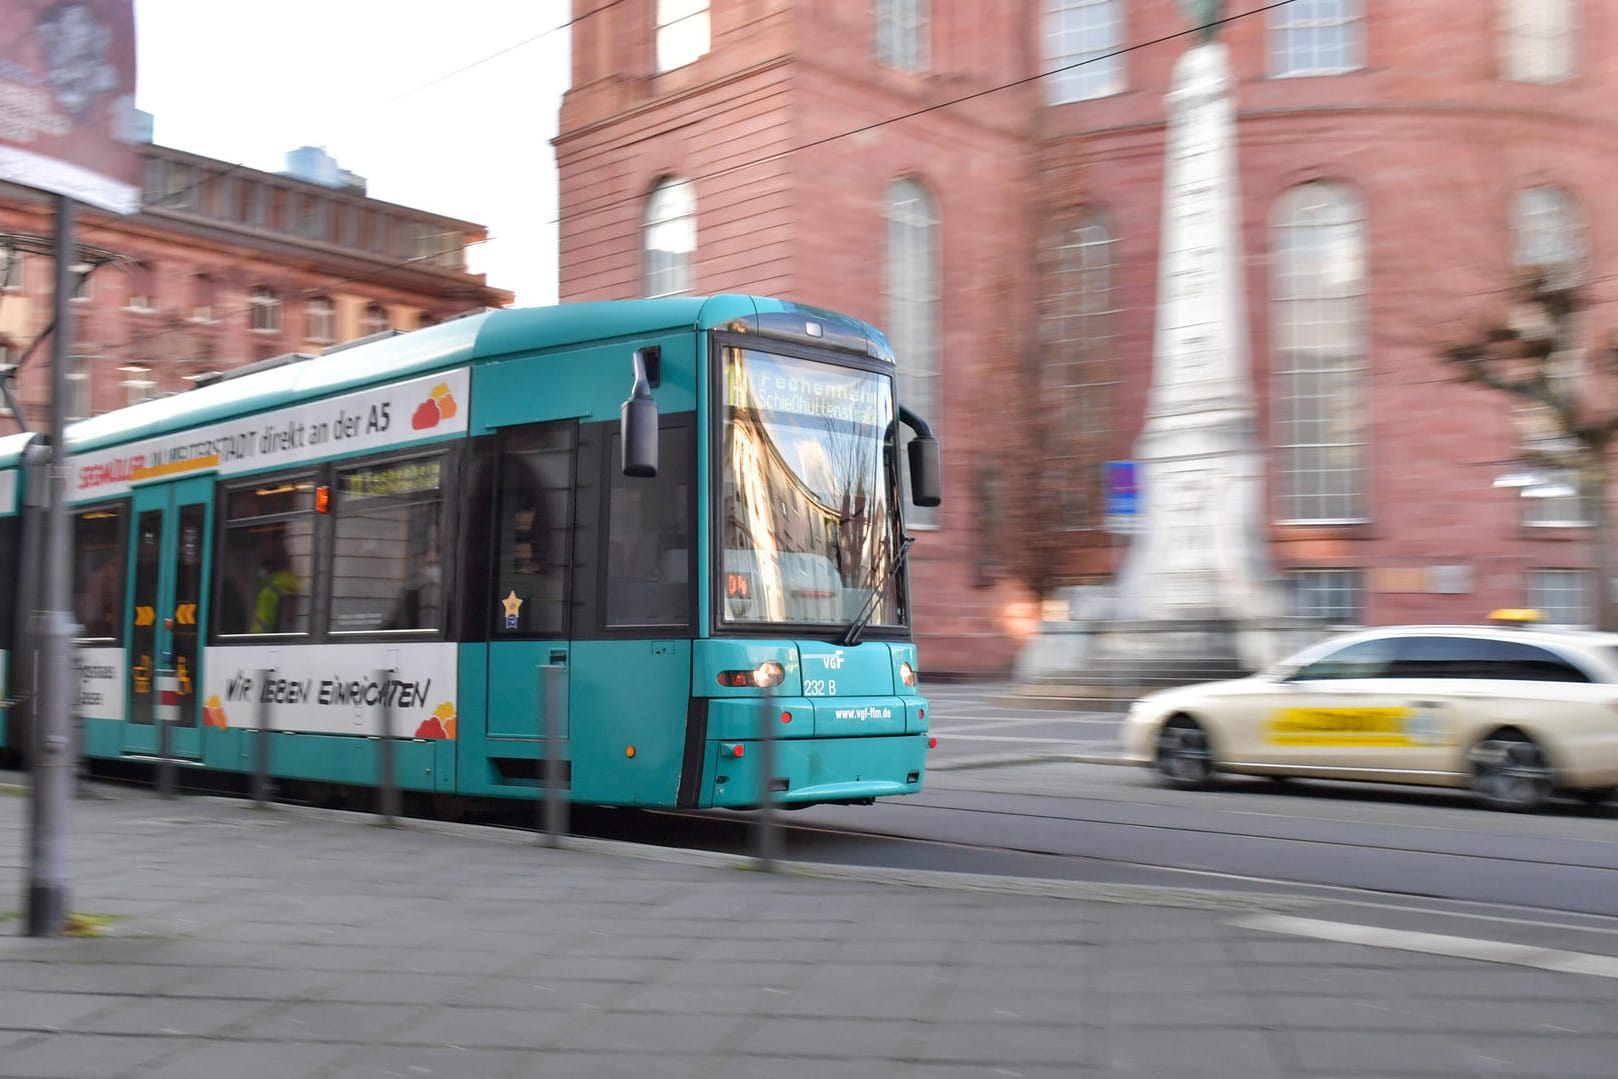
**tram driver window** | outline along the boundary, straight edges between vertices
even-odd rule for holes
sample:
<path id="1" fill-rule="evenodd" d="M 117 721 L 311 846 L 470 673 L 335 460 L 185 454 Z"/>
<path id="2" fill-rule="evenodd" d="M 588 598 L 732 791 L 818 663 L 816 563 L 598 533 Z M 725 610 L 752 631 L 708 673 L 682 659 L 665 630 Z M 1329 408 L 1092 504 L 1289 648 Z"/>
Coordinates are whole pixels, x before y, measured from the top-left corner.
<path id="1" fill-rule="evenodd" d="M 229 492 L 221 578 L 219 624 L 223 635 L 296 634 L 309 632 L 309 594 L 314 552 L 314 480 L 312 476 L 265 481 Z"/>
<path id="2" fill-rule="evenodd" d="M 123 513 L 121 506 L 87 508 L 75 514 L 73 544 L 73 611 L 81 639 L 110 640 L 120 637 L 124 596 Z"/>

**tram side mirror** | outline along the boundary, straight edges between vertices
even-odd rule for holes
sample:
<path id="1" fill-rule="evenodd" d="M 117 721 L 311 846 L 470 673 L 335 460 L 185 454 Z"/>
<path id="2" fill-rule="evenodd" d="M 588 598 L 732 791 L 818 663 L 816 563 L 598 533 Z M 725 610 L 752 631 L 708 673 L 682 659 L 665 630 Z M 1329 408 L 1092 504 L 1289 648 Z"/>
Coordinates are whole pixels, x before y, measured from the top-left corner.
<path id="1" fill-rule="evenodd" d="M 660 348 L 653 346 L 635 350 L 633 357 L 633 382 L 630 397 L 621 405 L 620 427 L 623 475 L 633 477 L 655 477 L 658 472 L 658 444 L 659 420 L 656 404 L 650 390 L 660 382 Z"/>
<path id="2" fill-rule="evenodd" d="M 919 507 L 938 507 L 942 501 L 941 472 L 941 457 L 939 443 L 935 436 L 919 434 L 908 443 L 908 450 L 912 500 Z"/>

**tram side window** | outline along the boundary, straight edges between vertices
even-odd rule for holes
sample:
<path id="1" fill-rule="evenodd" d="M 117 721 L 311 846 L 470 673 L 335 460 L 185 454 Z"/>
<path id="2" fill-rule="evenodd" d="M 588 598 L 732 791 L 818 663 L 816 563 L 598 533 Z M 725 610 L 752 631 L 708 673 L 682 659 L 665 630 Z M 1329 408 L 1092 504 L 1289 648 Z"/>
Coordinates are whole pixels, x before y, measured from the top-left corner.
<path id="1" fill-rule="evenodd" d="M 661 429 L 660 472 L 654 479 L 627 477 L 617 467 L 611 470 L 608 535 L 606 624 L 613 627 L 685 625 L 689 617 L 690 580 L 689 487 L 693 454 L 692 427 L 678 426 Z M 615 433 L 607 460 L 618 462 L 620 451 Z"/>
<path id="2" fill-rule="evenodd" d="M 310 612 L 309 589 L 313 571 L 315 478 L 311 475 L 265 481 L 229 492 L 221 563 L 219 627 L 223 635 L 308 633 Z"/>
<path id="3" fill-rule="evenodd" d="M 501 443 L 497 520 L 498 529 L 493 614 L 496 637 L 562 634 L 567 628 L 568 583 L 572 552 L 577 428 L 572 422 L 524 428 L 507 433 Z"/>
<path id="4" fill-rule="evenodd" d="M 17 562 L 19 556 L 18 534 L 20 518 L 13 516 L 0 518 L 0 648 L 9 650 L 12 646 L 16 620 L 20 615 L 16 608 L 16 586 L 19 569 Z"/>
<path id="5" fill-rule="evenodd" d="M 335 500 L 335 533 L 330 620 L 331 630 L 336 633 L 387 630 L 436 630 L 441 626 L 443 609 L 442 558 L 444 460 L 443 456 L 380 463 L 338 473 Z"/>
<path id="6" fill-rule="evenodd" d="M 72 608 L 81 639 L 111 640 L 120 637 L 124 596 L 124 514 L 122 506 L 103 506 L 79 511 L 75 514 L 73 529 L 73 593 Z"/>

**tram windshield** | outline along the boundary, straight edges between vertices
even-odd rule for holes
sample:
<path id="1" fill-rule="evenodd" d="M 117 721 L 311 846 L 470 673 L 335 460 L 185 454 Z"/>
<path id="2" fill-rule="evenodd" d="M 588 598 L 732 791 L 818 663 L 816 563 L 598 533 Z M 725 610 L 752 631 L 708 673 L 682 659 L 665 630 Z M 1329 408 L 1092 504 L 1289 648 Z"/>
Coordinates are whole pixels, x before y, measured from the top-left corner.
<path id="1" fill-rule="evenodd" d="M 891 375 L 731 346 L 724 355 L 724 410 L 721 448 L 723 552 L 720 561 L 720 619 L 725 623 L 846 624 L 862 615 L 875 587 L 882 589 L 869 624 L 879 627 L 904 625 L 902 574 L 891 571 L 899 540 L 893 387 Z"/>

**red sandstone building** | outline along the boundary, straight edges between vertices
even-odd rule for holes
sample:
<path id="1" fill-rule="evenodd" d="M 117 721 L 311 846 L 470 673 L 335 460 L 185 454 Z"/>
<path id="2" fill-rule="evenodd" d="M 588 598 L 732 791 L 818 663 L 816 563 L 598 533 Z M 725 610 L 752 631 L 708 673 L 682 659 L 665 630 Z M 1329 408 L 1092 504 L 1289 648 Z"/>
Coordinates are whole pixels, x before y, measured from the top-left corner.
<path id="1" fill-rule="evenodd" d="M 1106 582 L 1125 539 L 1107 533 L 1101 462 L 1129 460 L 1151 372 L 1167 92 L 1174 62 L 1191 43 L 1181 5 L 1170 0 L 957 0 L 636 0 L 610 5 L 574 0 L 573 76 L 556 141 L 561 181 L 561 299 L 753 290 L 843 310 L 882 325 L 894 339 L 906 401 L 932 422 L 945 444 L 946 502 L 939 511 L 912 515 L 915 622 L 932 672 L 1003 672 L 1014 655 L 1020 597 L 989 540 L 1010 489 L 1004 433 L 1021 421 L 993 403 L 1021 370 L 1026 402 L 1054 402 L 1075 431 L 1058 514 L 1070 535 L 1058 577 L 1073 584 Z M 1368 624 L 1477 619 L 1493 607 L 1539 605 L 1562 621 L 1591 621 L 1595 583 L 1589 509 L 1572 497 L 1525 498 L 1494 480 L 1519 468 L 1523 434 L 1514 398 L 1458 382 L 1438 351 L 1502 315 L 1515 271 L 1546 264 L 1587 286 L 1580 339 L 1595 344 L 1618 326 L 1618 203 L 1609 192 L 1618 152 L 1618 5 L 1588 0 L 1295 0 L 1263 12 L 1261 0 L 1231 0 L 1220 27 L 1236 80 L 1238 164 L 1253 381 L 1265 461 L 1271 557 L 1303 613 Z"/>
<path id="2" fill-rule="evenodd" d="M 68 418 L 95 415 L 153 396 L 190 390 L 198 378 L 290 352 L 316 353 L 333 345 L 379 332 L 416 329 L 472 310 L 511 304 L 512 294 L 467 271 L 466 248 L 486 238 L 484 226 L 366 197 L 363 184 L 316 151 L 309 175 L 329 174 L 327 183 L 256 170 L 148 143 L 137 148 L 145 167 L 140 211 L 125 218 L 81 207 L 74 239 L 83 249 L 79 269 L 91 269 L 75 294 Z M 14 385 L 28 428 L 42 430 L 48 410 L 50 341 L 27 352 L 52 321 L 54 288 L 54 210 L 51 196 L 0 183 L 0 363 L 21 365 Z M 19 429 L 8 411 L 0 420 L 0 434 Z"/>

